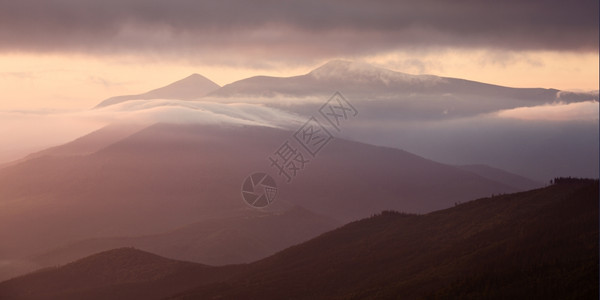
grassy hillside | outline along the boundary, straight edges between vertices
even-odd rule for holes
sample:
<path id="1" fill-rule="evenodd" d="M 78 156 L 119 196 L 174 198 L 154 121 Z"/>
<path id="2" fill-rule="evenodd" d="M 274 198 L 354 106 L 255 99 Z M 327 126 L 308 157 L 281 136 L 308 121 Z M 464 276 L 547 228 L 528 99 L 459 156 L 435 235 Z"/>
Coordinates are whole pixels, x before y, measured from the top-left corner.
<path id="1" fill-rule="evenodd" d="M 368 219 L 355 222 L 254 264 L 246 276 L 223 283 L 200 287 L 176 298 L 183 299 L 221 297 L 226 299 L 245 298 L 277 299 L 286 298 L 298 299 L 331 298 L 375 299 L 388 298 L 414 299 L 424 298 L 565 299 L 597 299 L 598 292 L 598 181 L 579 181 L 526 192 L 477 200 L 448 209 L 424 215 L 409 215 L 393 212 L 386 212 Z"/>

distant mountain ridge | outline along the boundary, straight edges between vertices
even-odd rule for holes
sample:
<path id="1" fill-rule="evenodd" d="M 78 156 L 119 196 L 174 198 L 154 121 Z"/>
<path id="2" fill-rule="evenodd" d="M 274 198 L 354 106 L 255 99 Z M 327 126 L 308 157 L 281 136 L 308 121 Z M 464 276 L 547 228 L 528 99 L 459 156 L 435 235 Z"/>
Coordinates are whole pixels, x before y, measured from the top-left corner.
<path id="1" fill-rule="evenodd" d="M 167 99 L 191 100 L 198 99 L 207 94 L 221 87 L 220 86 L 204 76 L 197 74 L 192 74 L 192 75 L 163 87 L 152 90 L 142 94 L 118 96 L 107 99 L 98 104 L 95 108 L 99 108 L 127 101 L 134 100 Z"/>
<path id="2" fill-rule="evenodd" d="M 118 96 L 105 100 L 95 107 L 98 108 L 130 100 L 152 99 L 165 98 L 163 99 L 199 100 L 203 98 L 268 97 L 282 96 L 287 97 L 304 97 L 314 95 L 329 95 L 334 91 L 338 90 L 350 95 L 363 97 L 376 98 L 397 93 L 407 94 L 414 93 L 426 94 L 439 93 L 464 93 L 470 95 L 492 95 L 514 99 L 529 100 L 535 103 L 541 100 L 548 101 L 562 101 L 567 102 L 598 99 L 598 94 L 567 92 L 554 89 L 530 88 L 513 88 L 461 79 L 431 75 L 412 75 L 375 66 L 365 63 L 340 60 L 332 60 L 306 74 L 289 77 L 255 76 L 233 82 L 221 87 L 203 76 L 195 74 L 164 87 L 143 94 L 135 95 Z"/>
<path id="3" fill-rule="evenodd" d="M 558 95 L 559 90 L 555 89 L 531 88 L 513 88 L 463 79 L 430 75 L 414 75 L 390 70 L 365 63 L 340 60 L 333 60 L 303 75 L 288 77 L 257 76 L 244 79 L 225 85 L 221 88 L 209 94 L 209 96 L 227 97 L 244 96 L 302 96 L 318 94 L 328 94 L 332 91 L 339 90 L 351 95 L 369 96 L 373 98 L 392 93 L 400 93 L 404 94 L 417 93 L 427 94 L 438 93 L 463 93 L 473 95 L 495 95 L 499 97 L 514 98 L 533 101 L 544 99 L 546 101 L 561 100 L 566 102 L 579 101 L 593 96 L 588 93 L 563 92 L 563 95 Z M 597 94 L 594 99 L 598 99 Z"/>

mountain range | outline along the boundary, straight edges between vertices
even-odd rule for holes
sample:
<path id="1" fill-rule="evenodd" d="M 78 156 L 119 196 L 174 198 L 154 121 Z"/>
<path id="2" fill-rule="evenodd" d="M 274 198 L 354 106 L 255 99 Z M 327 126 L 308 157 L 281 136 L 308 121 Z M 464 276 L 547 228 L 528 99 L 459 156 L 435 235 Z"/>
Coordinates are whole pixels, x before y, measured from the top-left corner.
<path id="1" fill-rule="evenodd" d="M 544 119 L 545 113 L 537 113 L 543 118 L 531 120 L 503 117 L 506 111 L 528 109 L 545 109 L 557 105 L 593 103 L 597 110 L 598 92 L 574 92 L 548 88 L 513 88 L 456 78 L 427 75 L 412 75 L 358 62 L 333 60 L 303 75 L 287 77 L 255 76 L 218 87 L 213 85 L 206 89 L 205 78 L 194 75 L 168 86 L 141 95 L 116 97 L 119 101 L 107 99 L 96 107 L 111 108 L 110 104 L 132 99 L 179 99 L 196 103 L 245 104 L 267 107 L 308 118 L 336 91 L 341 92 L 359 111 L 360 117 L 347 124 L 341 135 L 346 138 L 371 144 L 403 149 L 439 162 L 460 165 L 483 164 L 509 171 L 544 183 L 556 176 L 598 177 L 598 119 L 592 120 L 572 119 L 558 122 Z M 176 88 L 180 82 L 187 82 L 182 89 Z M 570 113 L 575 108 L 566 108 Z"/>
<path id="2" fill-rule="evenodd" d="M 338 60 L 333 60 L 304 75 L 284 77 L 256 76 L 236 81 L 220 87 L 205 77 L 195 74 L 169 85 L 138 95 L 122 96 L 106 99 L 95 107 L 99 108 L 130 100 L 174 99 L 187 100 L 216 100 L 222 102 L 259 101 L 266 105 L 293 111 L 299 113 L 308 113 L 313 103 L 300 100 L 304 98 L 314 97 L 327 98 L 334 92 L 339 91 L 361 104 L 366 103 L 360 113 L 379 118 L 401 118 L 407 120 L 422 119 L 457 118 L 519 107 L 527 107 L 560 101 L 566 103 L 594 100 L 598 101 L 598 95 L 591 93 L 581 93 L 539 88 L 512 88 L 461 79 L 431 75 L 411 75 L 363 63 Z"/>
<path id="3" fill-rule="evenodd" d="M 139 299 L 238 299 L 242 298 L 265 299 L 375 299 L 400 297 L 404 299 L 438 298 L 499 299 L 590 299 L 598 297 L 598 180 L 568 180 L 537 190 L 470 201 L 451 208 L 422 215 L 407 214 L 388 211 L 354 222 L 251 264 L 214 267 L 170 260 L 140 250 L 121 248 L 93 255 L 63 266 L 46 269 L 0 283 L 0 295 L 7 299 L 99 299 L 116 298 Z"/>
<path id="4" fill-rule="evenodd" d="M 597 180 L 575 180 L 542 188 L 549 179 L 562 176 L 598 177 L 598 119 L 534 120 L 507 118 L 502 113 L 518 110 L 598 104 L 598 93 L 574 93 L 552 89 L 504 87 L 461 79 L 428 75 L 411 75 L 361 63 L 334 60 L 306 74 L 292 77 L 256 76 L 221 86 L 198 74 L 146 93 L 108 98 L 87 114 L 118 121 L 60 146 L 51 147 L 0 167 L 0 281 L 40 270 L 0 284 L 0 294 L 16 298 L 220 298 L 383 298 L 396 294 L 408 298 L 512 296 L 519 290 L 528 295 L 577 297 L 597 293 L 589 283 L 593 268 L 590 262 L 597 257 L 597 232 L 590 228 L 592 217 L 597 218 Z M 295 144 L 300 126 L 316 116 L 331 136 L 320 151 L 307 156 L 297 174 L 287 180 L 270 161 L 291 141 L 294 155 L 305 148 Z M 243 180 L 258 171 L 272 175 L 276 186 L 276 201 L 262 210 L 251 207 L 242 199 Z M 334 92 L 356 110 L 341 129 L 325 122 L 319 112 Z M 573 292 L 575 282 L 581 282 L 580 295 Z M 556 285 L 557 279 L 565 276 L 573 280 Z M 545 295 L 540 286 L 555 285 Z"/>
<path id="5" fill-rule="evenodd" d="M 434 162 L 401 150 L 375 146 L 336 138 L 289 184 L 271 168 L 268 158 L 293 133 L 285 130 L 252 126 L 214 126 L 190 124 L 155 124 L 130 134 L 132 127 L 125 126 L 122 133 L 112 126 L 7 167 L 0 169 L 0 238 L 5 242 L 0 249 L 0 258 L 20 264 L 27 262 L 64 262 L 114 244 L 114 238 L 124 238 L 125 246 L 135 245 L 155 252 L 158 241 L 165 239 L 186 240 L 190 235 L 181 235 L 178 229 L 196 222 L 221 224 L 211 232 L 192 230 L 194 242 L 189 247 L 233 249 L 235 253 L 217 258 L 184 255 L 177 247 L 160 252 L 172 258 L 183 258 L 205 263 L 224 263 L 243 262 L 266 255 L 331 228 L 331 222 L 311 214 L 321 215 L 336 222 L 346 222 L 365 217 L 385 209 L 395 209 L 418 214 L 444 208 L 466 199 L 523 190 L 513 183 L 497 181 L 457 167 Z M 277 179 L 279 190 L 278 200 L 269 209 L 270 213 L 282 213 L 298 206 L 308 209 L 305 216 L 294 218 L 300 226 L 312 229 L 293 231 L 291 224 L 280 221 L 265 233 L 250 233 L 249 241 L 264 238 L 264 234 L 272 234 L 283 243 L 266 246 L 250 242 L 245 248 L 235 247 L 237 232 L 232 238 L 204 244 L 211 234 L 241 225 L 235 218 L 252 216 L 253 210 L 243 202 L 240 192 L 242 180 L 252 172 L 269 171 Z M 97 246 L 81 252 L 77 242 L 99 238 Z M 46 253 L 75 244 L 57 256 L 60 260 L 37 258 L 53 256 Z"/>
<path id="6" fill-rule="evenodd" d="M 438 95 L 445 95 L 445 102 L 459 103 L 455 97 L 473 96 L 480 101 L 461 101 L 472 106 L 466 113 L 481 112 L 492 109 L 517 107 L 518 104 L 528 106 L 555 101 L 562 101 L 568 103 L 589 100 L 598 100 L 598 96 L 591 93 L 561 91 L 556 89 L 530 88 L 512 88 L 462 79 L 429 75 L 412 75 L 383 68 L 364 63 L 339 60 L 333 60 L 304 75 L 286 77 L 256 76 L 236 81 L 221 87 L 202 75 L 195 74 L 166 86 L 139 95 L 119 96 L 107 99 L 98 104 L 97 108 L 131 100 L 172 99 L 189 100 L 216 97 L 237 100 L 241 97 L 276 98 L 319 96 L 328 96 L 335 91 L 341 91 L 361 101 L 395 97 L 398 101 L 400 95 L 407 95 L 416 99 L 422 96 L 432 96 L 424 101 L 425 106 L 433 106 L 431 102 L 439 103 Z M 305 104 L 303 103 L 292 103 L 293 106 Z M 267 103 L 272 106 L 278 103 Z M 506 101 L 496 101 L 502 98 Z M 116 101 L 110 99 L 121 99 Z"/>

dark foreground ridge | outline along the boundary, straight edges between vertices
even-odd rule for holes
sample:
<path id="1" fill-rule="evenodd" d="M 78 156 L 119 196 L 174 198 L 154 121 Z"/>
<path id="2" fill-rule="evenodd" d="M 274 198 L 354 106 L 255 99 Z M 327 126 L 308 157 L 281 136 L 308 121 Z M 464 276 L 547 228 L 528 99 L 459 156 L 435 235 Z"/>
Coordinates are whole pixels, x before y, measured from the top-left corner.
<path id="1" fill-rule="evenodd" d="M 95 255 L 61 267 L 45 270 L 0 283 L 0 299 L 102 299 L 113 298 L 144 299 L 374 299 L 396 298 L 405 299 L 437 298 L 448 299 L 598 299 L 598 180 L 571 180 L 536 190 L 481 199 L 424 215 L 414 215 L 388 211 L 350 224 L 251 264 L 222 267 L 212 267 L 170 260 L 132 249 L 119 249 Z"/>

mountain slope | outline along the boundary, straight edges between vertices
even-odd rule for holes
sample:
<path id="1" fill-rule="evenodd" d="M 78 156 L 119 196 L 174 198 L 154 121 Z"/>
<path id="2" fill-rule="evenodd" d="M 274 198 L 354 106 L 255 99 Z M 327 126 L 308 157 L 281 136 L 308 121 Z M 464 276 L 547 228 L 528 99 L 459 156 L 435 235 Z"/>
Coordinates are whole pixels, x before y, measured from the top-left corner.
<path id="1" fill-rule="evenodd" d="M 0 294 L 8 299 L 89 299 L 110 298 L 149 299 L 161 297 L 175 299 L 383 299 L 393 298 L 412 299 L 432 298 L 455 299 L 594 299 L 598 297 L 598 180 L 570 180 L 541 189 L 477 200 L 425 215 L 412 215 L 387 211 L 372 217 L 352 223 L 252 264 L 222 267 L 208 267 L 171 261 L 133 250 L 116 250 L 98 254 L 62 267 L 38 272 L 0 283 Z"/>
<path id="2" fill-rule="evenodd" d="M 58 146 L 49 148 L 29 155 L 22 160 L 27 160 L 45 156 L 77 156 L 88 155 L 98 151 L 105 147 L 129 136 L 146 127 L 147 125 L 128 123 L 120 123 L 116 124 L 110 124 L 102 128 L 74 140 L 68 143 Z"/>
<path id="3" fill-rule="evenodd" d="M 217 90 L 220 86 L 204 76 L 197 74 L 192 74 L 192 75 L 163 87 L 141 94 L 135 95 L 128 95 L 112 97 L 101 102 L 94 108 L 99 108 L 127 101 L 132 100 L 166 99 L 171 99 L 188 100 L 197 99 L 213 91 Z"/>
<path id="4" fill-rule="evenodd" d="M 296 299 L 369 299 L 392 298 L 413 299 L 426 297 L 488 299 L 590 299 L 598 297 L 598 180 L 556 185 L 534 191 L 477 200 L 449 209 L 420 216 L 389 212 L 353 223 L 251 265 L 249 272 L 222 283 L 207 285 L 181 295 L 175 299 L 192 299 L 218 297 L 222 299 L 256 298 L 265 299 L 291 298 Z"/>

